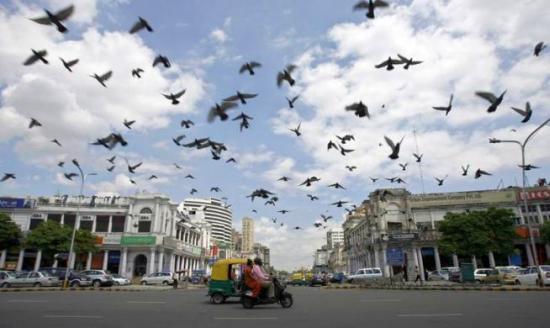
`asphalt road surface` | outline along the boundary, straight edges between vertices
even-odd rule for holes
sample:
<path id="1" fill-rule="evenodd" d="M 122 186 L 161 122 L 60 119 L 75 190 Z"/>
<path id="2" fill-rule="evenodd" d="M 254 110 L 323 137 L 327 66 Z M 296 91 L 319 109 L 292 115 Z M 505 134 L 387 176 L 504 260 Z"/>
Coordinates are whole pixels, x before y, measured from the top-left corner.
<path id="1" fill-rule="evenodd" d="M 204 290 L 182 290 L 135 292 L 97 292 L 93 291 L 63 292 L 18 292 L 0 293 L 0 328 L 48 327 L 132 327 L 164 328 L 197 327 L 312 327 L 397 327 L 401 328 L 456 327 L 462 328 L 471 327 L 527 327 L 531 328 L 550 327 L 550 292 L 490 292 L 468 291 L 395 291 L 373 290 L 329 290 L 307 287 L 295 287 L 287 289 L 294 295 L 294 307 L 285 310 L 276 304 L 259 306 L 251 310 L 244 310 L 237 299 L 221 305 L 210 304 Z"/>

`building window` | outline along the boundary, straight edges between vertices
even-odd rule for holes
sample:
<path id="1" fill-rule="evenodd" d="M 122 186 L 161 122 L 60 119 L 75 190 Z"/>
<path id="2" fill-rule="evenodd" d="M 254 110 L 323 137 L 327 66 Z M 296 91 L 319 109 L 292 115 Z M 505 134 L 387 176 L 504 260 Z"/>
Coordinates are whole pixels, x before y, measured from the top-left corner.
<path id="1" fill-rule="evenodd" d="M 521 219 L 520 217 L 516 217 L 515 219 L 514 217 L 514 224 L 518 225 L 521 224 Z"/>
<path id="2" fill-rule="evenodd" d="M 145 219 L 142 217 L 141 216 L 138 225 L 138 232 L 142 233 L 146 232 L 150 232 L 151 228 L 151 220 L 149 219 Z"/>
<path id="3" fill-rule="evenodd" d="M 109 218 L 109 216 L 97 216 L 96 219 L 96 232 L 108 232 Z"/>
<path id="4" fill-rule="evenodd" d="M 76 215 L 72 214 L 65 214 L 64 217 L 64 225 L 70 226 L 72 228 L 74 227 L 76 220 Z"/>
<path id="5" fill-rule="evenodd" d="M 33 230 L 40 225 L 43 221 L 43 219 L 33 218 L 31 218 L 30 223 L 29 230 Z"/>
<path id="6" fill-rule="evenodd" d="M 61 214 L 48 214 L 47 219 L 49 221 L 54 221 L 58 223 L 61 223 L 61 216 L 62 218 Z"/>
<path id="7" fill-rule="evenodd" d="M 92 230 L 93 224 L 93 220 L 89 219 L 81 219 L 79 229 L 81 230 L 85 230 L 91 232 Z"/>
<path id="8" fill-rule="evenodd" d="M 113 216 L 112 219 L 112 223 L 111 232 L 124 232 L 125 218 L 125 216 Z"/>
<path id="9" fill-rule="evenodd" d="M 151 209 L 149 208 L 143 208 L 140 212 L 140 214 L 149 214 L 149 215 L 153 213 Z"/>

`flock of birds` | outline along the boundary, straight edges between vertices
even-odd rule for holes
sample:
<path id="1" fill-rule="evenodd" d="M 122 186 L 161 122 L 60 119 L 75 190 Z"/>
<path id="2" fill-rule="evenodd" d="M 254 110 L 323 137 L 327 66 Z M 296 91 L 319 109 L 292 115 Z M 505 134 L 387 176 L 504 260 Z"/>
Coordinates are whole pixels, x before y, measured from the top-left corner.
<path id="1" fill-rule="evenodd" d="M 207 115 L 207 121 L 211 123 L 218 119 L 223 122 L 229 120 L 229 114 L 238 107 L 247 105 L 250 100 L 256 98 L 259 94 L 236 91 L 236 93 L 223 99 L 211 107 Z M 209 149 L 213 160 L 222 160 L 223 152 L 228 150 L 223 142 L 215 141 L 208 138 L 196 138 L 190 142 L 184 142 L 186 134 L 181 134 L 171 139 L 177 147 L 193 148 L 198 150 Z M 74 12 L 74 6 L 72 5 L 54 13 L 45 9 L 46 16 L 30 19 L 39 24 L 55 26 L 59 32 L 66 33 L 68 30 L 64 23 Z M 395 58 L 390 57 L 375 66 L 376 69 L 393 70 L 399 66 L 406 70 L 423 62 L 398 54 Z M 106 136 L 97 138 L 91 145 L 101 146 L 111 151 L 118 145 L 125 147 L 129 143 L 121 133 L 113 132 Z M 329 140 L 326 151 L 335 150 L 343 156 L 355 150 L 347 146 L 356 140 L 350 133 L 342 136 L 336 136 L 337 141 Z M 357 10 L 365 10 L 367 19 L 375 19 L 375 10 L 389 7 L 388 3 L 382 0 L 359 1 L 352 9 Z M 487 113 L 494 113 L 502 103 L 507 91 L 497 94 L 485 91 L 479 91 L 475 94 L 488 102 Z M 276 206 L 280 199 L 275 193 L 264 188 L 258 188 L 247 196 L 252 202 L 257 198 L 265 200 L 264 205 Z M 286 83 L 291 87 L 297 84 L 293 74 L 298 67 L 290 63 L 276 75 L 276 83 L 279 88 Z M 371 118 L 367 105 L 361 100 L 344 107 L 345 111 L 351 112 L 359 118 Z M 47 50 L 39 50 L 31 49 L 32 53 L 22 64 L 28 66 L 37 63 L 49 64 Z M 394 161 L 399 159 L 403 136 L 398 142 L 385 135 L 384 139 L 390 151 L 388 158 Z M 153 32 L 154 30 L 146 19 L 139 17 L 129 30 L 131 34 L 143 31 Z M 261 63 L 254 61 L 243 63 L 238 73 L 254 76 L 256 71 L 262 67 Z M 239 122 L 240 130 L 248 129 L 253 118 L 244 112 L 231 119 Z M 96 73 L 89 75 L 105 88 L 114 72 L 108 71 L 100 74 Z M 513 107 L 511 108 L 522 117 L 522 123 L 526 123 L 531 118 L 532 110 L 528 101 L 524 109 Z M 161 94 L 173 105 L 178 105 L 186 90 L 184 89 L 178 92 Z M 161 67 L 168 68 L 172 65 L 167 57 L 159 54 L 152 63 L 152 67 Z M 454 95 L 450 94 L 448 105 L 433 106 L 433 110 L 444 112 L 446 116 L 452 111 Z M 357 207 L 351 203 L 347 208 L 348 201 L 340 200 L 329 204 L 352 213 Z M 144 162 L 130 163 L 128 159 L 124 158 L 129 175 L 133 177 Z M 79 63 L 79 58 L 68 60 L 60 57 L 61 63 L 69 72 L 73 73 L 73 67 Z M 320 177 L 310 176 L 297 185 L 307 188 L 321 181 Z M 313 223 L 316 228 L 327 228 L 326 223 L 333 217 L 321 214 L 320 218 Z M 130 72 L 132 77 L 140 79 L 145 72 L 143 68 L 137 67 Z M 115 155 L 106 159 L 110 164 L 106 171 L 112 172 L 115 168 L 117 156 Z M 478 167 L 473 174 L 475 179 L 492 174 Z M 30 118 L 28 129 L 40 128 L 43 124 L 34 118 Z M 539 56 L 546 47 L 542 41 L 534 47 L 534 55 Z M 186 119 L 180 122 L 182 128 L 189 129 L 195 125 L 193 121 Z M 298 137 L 302 135 L 301 122 L 295 127 L 288 129 Z M 296 95 L 287 99 L 289 108 L 293 108 L 300 96 Z M 64 177 L 71 181 L 81 175 L 73 172 L 65 172 Z M 407 183 L 400 177 L 383 178 L 391 183 Z M 412 153 L 416 163 L 422 163 L 425 154 Z M 0 182 L 16 178 L 16 173 L 5 173 Z M 470 164 L 461 166 L 462 176 L 469 176 Z M 336 189 L 346 189 L 341 183 L 336 182 L 327 186 Z M 124 119 L 123 125 L 130 130 L 135 121 Z M 442 186 L 447 176 L 434 178 L 438 186 Z M 382 201 L 392 192 L 384 189 L 380 194 Z M 312 194 L 306 194 L 310 201 L 318 201 L 319 197 Z M 408 162 L 398 164 L 402 171 L 407 171 Z M 287 183 L 292 179 L 284 176 L 277 180 L 282 183 Z M 346 169 L 352 172 L 358 168 L 354 165 L 346 165 Z M 221 192 L 221 187 L 212 187 L 209 192 Z M 226 163 L 237 163 L 236 159 L 232 157 L 225 160 Z M 50 141 L 62 148 L 61 142 L 55 138 Z M 282 209 L 276 212 L 285 215 L 291 211 Z M 536 166 L 530 164 L 525 167 L 526 170 L 536 169 Z M 381 178 L 369 177 L 374 184 Z M 57 165 L 62 169 L 65 163 L 61 160 Z M 275 218 L 271 218 L 273 223 L 283 225 Z M 185 179 L 195 179 L 194 175 L 188 174 Z M 138 184 L 134 178 L 128 178 L 132 184 Z M 190 194 L 195 194 L 199 191 L 192 187 Z M 151 180 L 159 178 L 153 174 L 147 179 Z M 183 168 L 174 162 L 175 169 Z M 301 230 L 302 226 L 296 226 L 292 229 Z M 251 212 L 258 213 L 254 208 Z M 384 144 L 379 143 L 380 148 Z"/>

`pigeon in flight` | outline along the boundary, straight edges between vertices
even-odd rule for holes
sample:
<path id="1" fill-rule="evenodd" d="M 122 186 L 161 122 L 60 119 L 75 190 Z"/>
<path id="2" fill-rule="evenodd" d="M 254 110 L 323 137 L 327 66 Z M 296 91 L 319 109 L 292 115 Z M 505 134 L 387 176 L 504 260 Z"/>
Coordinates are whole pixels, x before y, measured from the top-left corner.
<path id="1" fill-rule="evenodd" d="M 113 156 L 110 158 L 106 160 L 108 161 L 113 164 L 114 164 L 114 162 L 116 158 L 116 156 Z"/>
<path id="2" fill-rule="evenodd" d="M 79 176 L 79 174 L 75 173 L 64 173 L 65 178 L 71 181 L 73 181 L 72 179 L 75 177 Z"/>
<path id="3" fill-rule="evenodd" d="M 189 129 L 191 125 L 194 125 L 194 122 L 190 120 L 182 120 L 180 124 L 181 127 L 185 127 L 185 128 Z"/>
<path id="4" fill-rule="evenodd" d="M 129 179 L 130 183 L 136 185 L 137 185 L 136 181 L 130 178 Z"/>
<path id="5" fill-rule="evenodd" d="M 0 181 L 0 182 L 4 182 L 10 179 L 16 179 L 16 177 L 14 173 L 4 173 L 4 175 Z"/>
<path id="6" fill-rule="evenodd" d="M 242 74 L 247 71 L 248 71 L 250 75 L 255 75 L 254 68 L 258 68 L 262 66 L 260 63 L 253 61 L 252 62 L 248 62 L 242 65 L 239 70 L 239 73 Z"/>
<path id="7" fill-rule="evenodd" d="M 547 47 L 546 46 L 542 41 L 535 45 L 534 52 L 534 56 L 536 56 L 538 57 L 542 51 L 543 50 Z"/>
<path id="8" fill-rule="evenodd" d="M 194 188 L 192 188 L 190 192 L 191 196 L 192 195 L 198 192 L 198 190 Z"/>
<path id="9" fill-rule="evenodd" d="M 174 165 L 176 169 L 182 169 L 182 167 L 176 163 L 173 163 L 173 165 Z"/>
<path id="10" fill-rule="evenodd" d="M 283 210 L 285 209 L 282 210 L 276 211 L 284 215 L 285 214 L 291 212 L 288 210 Z"/>
<path id="11" fill-rule="evenodd" d="M 522 123 L 525 123 L 529 121 L 532 115 L 532 110 L 529 102 L 526 102 L 525 109 L 525 110 L 520 109 L 515 107 L 511 107 L 512 109 L 523 117 Z"/>
<path id="12" fill-rule="evenodd" d="M 172 93 L 168 94 L 162 94 L 164 97 L 170 100 L 171 100 L 172 105 L 176 105 L 180 103 L 178 99 L 183 95 L 185 94 L 186 90 L 186 89 L 183 90 L 175 94 Z"/>
<path id="13" fill-rule="evenodd" d="M 212 107 L 211 107 L 209 112 L 208 114 L 207 121 L 210 123 L 214 121 L 217 116 L 219 116 L 222 121 L 224 121 L 228 119 L 228 115 L 226 114 L 226 110 L 227 111 L 234 108 L 238 106 L 236 103 L 230 102 L 222 102 L 222 104 L 221 105 L 217 103 Z"/>
<path id="14" fill-rule="evenodd" d="M 32 18 L 31 20 L 39 24 L 46 25 L 52 25 L 52 24 L 56 26 L 59 32 L 64 33 L 68 31 L 68 30 L 61 22 L 69 18 L 72 14 L 75 6 L 71 5 L 59 11 L 55 14 L 45 9 L 43 10 L 46 12 L 46 16 L 41 17 L 37 18 Z"/>
<path id="15" fill-rule="evenodd" d="M 293 230 L 299 230 L 303 229 L 299 226 L 297 226 L 293 228 L 295 229 Z"/>
<path id="16" fill-rule="evenodd" d="M 273 223 L 277 223 L 277 218 L 271 218 L 271 220 Z"/>
<path id="17" fill-rule="evenodd" d="M 148 179 L 149 180 L 157 179 L 159 178 L 155 175 L 151 175 Z"/>
<path id="18" fill-rule="evenodd" d="M 132 125 L 136 122 L 135 120 L 129 121 L 125 119 L 123 123 L 128 129 L 131 129 L 131 125 Z"/>
<path id="19" fill-rule="evenodd" d="M 445 111 L 446 116 L 448 115 L 452 108 L 453 96 L 453 94 L 451 94 L 448 106 L 442 107 L 444 106 L 435 107 L 431 107 L 435 110 L 441 111 Z"/>
<path id="20" fill-rule="evenodd" d="M 240 129 L 241 133 L 243 129 L 248 129 L 250 125 L 249 120 L 252 120 L 253 118 L 247 115 L 243 112 L 241 112 L 241 114 L 234 118 L 233 121 L 240 120 L 241 120 L 240 125 Z"/>
<path id="21" fill-rule="evenodd" d="M 181 140 L 185 138 L 185 135 L 180 135 L 174 138 L 172 138 L 172 140 L 177 146 L 181 146 Z"/>
<path id="22" fill-rule="evenodd" d="M 298 99 L 300 95 L 298 95 L 294 96 L 294 97 L 290 99 L 287 96 L 286 99 L 290 108 L 292 109 L 294 108 L 294 104 L 297 99 Z"/>
<path id="23" fill-rule="evenodd" d="M 347 144 L 345 143 L 352 140 L 356 141 L 355 140 L 354 136 L 350 134 L 347 134 L 342 137 L 341 137 L 337 135 L 336 136 L 340 141 L 343 144 Z"/>
<path id="24" fill-rule="evenodd" d="M 59 57 L 64 67 L 70 72 L 72 72 L 72 66 L 76 65 L 79 61 L 79 59 L 69 60 L 71 61 L 65 61 L 63 58 Z"/>
<path id="25" fill-rule="evenodd" d="M 257 94 L 252 94 L 242 93 L 239 91 L 237 91 L 235 95 L 230 96 L 222 100 L 225 102 L 231 102 L 239 100 L 243 105 L 247 104 L 246 99 L 256 98 Z"/>
<path id="26" fill-rule="evenodd" d="M 107 171 L 112 172 L 114 170 L 115 166 L 115 165 L 110 166 L 112 167 L 107 168 Z"/>
<path id="27" fill-rule="evenodd" d="M 442 186 L 444 182 L 447 177 L 447 174 L 445 177 L 441 178 L 434 177 L 438 184 L 438 186 Z"/>
<path id="28" fill-rule="evenodd" d="M 120 134 L 116 133 L 112 133 L 106 137 L 97 139 L 97 141 L 91 144 L 94 145 L 101 145 L 110 150 L 112 150 L 118 144 L 120 144 L 125 147 L 128 144 L 124 138 Z"/>
<path id="29" fill-rule="evenodd" d="M 322 227 L 322 223 L 316 222 L 312 225 L 314 225 L 314 227 L 318 228 Z"/>
<path id="30" fill-rule="evenodd" d="M 141 78 L 141 73 L 145 72 L 144 71 L 144 70 L 140 68 L 135 68 L 137 69 L 132 69 L 131 73 L 133 77 Z"/>
<path id="31" fill-rule="evenodd" d="M 401 144 L 404 138 L 404 137 L 396 144 L 389 138 L 386 136 L 384 136 L 384 138 L 388 146 L 391 148 L 392 152 L 388 157 L 393 160 L 398 159 L 399 157 L 399 153 Z"/>
<path id="32" fill-rule="evenodd" d="M 40 122 L 33 118 L 31 118 L 31 120 L 28 127 L 30 128 L 28 129 L 30 129 L 36 126 L 39 127 L 43 126 L 42 125 Z"/>
<path id="33" fill-rule="evenodd" d="M 412 65 L 417 65 L 423 62 L 421 61 L 414 61 L 413 58 L 407 58 L 399 54 L 398 55 L 398 56 L 403 64 L 404 64 L 404 67 L 403 67 L 406 71 Z"/>
<path id="34" fill-rule="evenodd" d="M 45 50 L 41 50 L 37 51 L 33 49 L 31 49 L 33 55 L 27 58 L 23 64 L 24 65 L 26 66 L 31 65 L 38 61 L 39 60 L 45 64 L 49 64 L 48 60 L 45 59 L 46 54 L 47 56 L 47 51 Z"/>
<path id="35" fill-rule="evenodd" d="M 254 201 L 254 197 L 258 197 L 266 199 L 270 197 L 270 195 L 274 195 L 274 193 L 264 189 L 256 189 L 249 195 L 245 197 L 250 198 L 251 198 L 251 201 Z"/>
<path id="36" fill-rule="evenodd" d="M 59 167 L 63 167 L 65 163 L 64 161 L 59 161 L 57 165 Z"/>
<path id="37" fill-rule="evenodd" d="M 343 204 L 350 203 L 347 201 L 337 201 L 337 202 L 330 204 L 335 206 L 338 207 L 343 207 Z"/>
<path id="38" fill-rule="evenodd" d="M 106 81 L 111 78 L 112 74 L 112 71 L 109 71 L 101 75 L 99 75 L 96 73 L 93 74 L 95 75 L 89 75 L 92 77 L 96 79 L 102 86 L 106 87 L 105 81 Z"/>
<path id="39" fill-rule="evenodd" d="M 528 171 L 533 169 L 537 169 L 540 167 L 530 164 L 526 164 L 528 165 L 518 165 L 518 166 L 526 171 Z"/>
<path id="40" fill-rule="evenodd" d="M 292 64 L 288 64 L 285 69 L 277 74 L 277 79 L 276 77 L 277 82 L 277 86 L 281 88 L 283 81 L 287 81 L 291 87 L 295 84 L 295 80 L 293 79 L 291 75 L 293 71 L 297 68 L 297 66 Z"/>
<path id="41" fill-rule="evenodd" d="M 354 151 L 354 149 L 347 149 L 340 145 L 339 147 L 340 151 L 340 154 L 343 156 L 347 155 L 346 154 Z"/>
<path id="42" fill-rule="evenodd" d="M 153 30 L 152 28 L 147 21 L 143 18 L 138 16 L 138 21 L 134 23 L 134 24 L 129 31 L 130 34 L 132 34 L 136 33 L 145 28 L 148 32 L 153 32 Z"/>
<path id="43" fill-rule="evenodd" d="M 307 197 L 310 198 L 311 201 L 318 200 L 319 198 L 319 197 L 309 194 L 307 194 Z"/>
<path id="44" fill-rule="evenodd" d="M 285 181 L 285 182 L 290 180 L 291 179 L 285 176 L 282 177 L 277 180 L 280 181 Z"/>
<path id="45" fill-rule="evenodd" d="M 352 172 L 356 169 L 358 168 L 356 166 L 352 166 L 346 165 L 345 167 L 351 172 Z"/>
<path id="46" fill-rule="evenodd" d="M 406 171 L 406 169 L 408 165 L 408 163 L 404 163 L 404 164 L 399 163 L 399 165 L 402 169 L 402 171 Z"/>
<path id="47" fill-rule="evenodd" d="M 133 165 L 130 165 L 127 161 L 128 170 L 130 173 L 135 174 L 135 170 L 141 166 L 143 162 L 141 162 L 132 166 Z"/>
<path id="48" fill-rule="evenodd" d="M 483 170 L 479 169 L 477 169 L 475 173 L 475 179 L 477 179 L 481 177 L 483 175 L 490 175 L 488 176 L 492 175 L 492 174 Z"/>
<path id="49" fill-rule="evenodd" d="M 171 64 L 168 58 L 165 56 L 159 54 L 154 60 L 152 66 L 154 67 L 158 65 L 158 64 L 162 64 L 165 68 L 170 68 L 171 66 Z"/>
<path id="50" fill-rule="evenodd" d="M 347 111 L 353 111 L 355 115 L 361 118 L 367 116 L 365 117 L 370 118 L 370 115 L 368 111 L 368 107 L 361 101 L 357 103 L 354 103 L 345 107 L 346 112 Z"/>
<path id="51" fill-rule="evenodd" d="M 232 157 L 230 158 L 227 160 L 226 159 L 226 163 L 231 163 L 229 162 L 237 163 L 237 161 Z"/>
<path id="52" fill-rule="evenodd" d="M 195 179 L 193 175 L 189 174 L 186 176 L 184 177 L 190 179 Z"/>
<path id="53" fill-rule="evenodd" d="M 329 220 L 333 218 L 333 216 L 326 216 L 323 214 L 321 214 L 321 217 L 325 223 Z"/>
<path id="54" fill-rule="evenodd" d="M 288 129 L 291 131 L 295 133 L 297 137 L 301 136 L 300 128 L 301 126 L 301 121 L 295 129 Z"/>
<path id="55" fill-rule="evenodd" d="M 378 69 L 386 67 L 386 71 L 387 69 L 389 71 L 394 69 L 394 65 L 404 64 L 399 60 L 397 59 L 392 59 L 391 57 L 387 57 L 389 58 L 383 62 L 379 64 L 375 65 L 375 68 L 379 68 Z"/>
<path id="56" fill-rule="evenodd" d="M 338 145 L 331 140 L 330 140 L 328 144 L 327 145 L 327 151 L 333 148 L 338 150 L 339 149 Z"/>
<path id="57" fill-rule="evenodd" d="M 316 182 L 321 180 L 315 176 L 311 176 L 313 177 L 308 177 L 305 181 L 298 185 L 300 186 L 305 185 L 306 187 L 310 187 L 313 182 Z"/>
<path id="58" fill-rule="evenodd" d="M 221 190 L 221 188 L 217 187 L 214 187 L 210 188 L 210 191 L 213 192 L 220 192 Z"/>
<path id="59" fill-rule="evenodd" d="M 218 153 L 214 152 L 216 151 L 211 150 L 212 158 L 214 160 L 220 160 L 221 158 Z"/>
<path id="60" fill-rule="evenodd" d="M 475 94 L 491 103 L 487 110 L 487 112 L 491 113 L 496 111 L 498 107 L 502 102 L 505 94 L 506 94 L 506 90 L 498 97 L 496 97 L 493 93 L 489 92 L 481 91 L 477 91 Z"/>
<path id="61" fill-rule="evenodd" d="M 416 162 L 419 163 L 421 162 L 423 155 L 424 154 L 419 154 L 413 153 L 413 155 L 416 159 Z"/>
<path id="62" fill-rule="evenodd" d="M 353 8 L 354 11 L 361 10 L 367 10 L 366 15 L 367 18 L 374 19 L 375 17 L 375 13 L 374 15 L 375 8 L 381 8 L 388 7 L 388 3 L 382 0 L 374 0 L 376 1 L 371 0 L 365 1 L 367 0 L 362 0 L 355 4 Z"/>
<path id="63" fill-rule="evenodd" d="M 52 143 L 54 143 L 60 147 L 62 147 L 61 143 L 56 139 L 51 140 Z"/>
<path id="64" fill-rule="evenodd" d="M 466 176 L 468 175 L 468 171 L 470 166 L 469 163 L 466 167 L 462 166 L 461 165 L 462 172 L 462 176 Z"/>
<path id="65" fill-rule="evenodd" d="M 378 182 L 376 181 L 379 180 L 379 178 L 375 178 L 369 177 L 370 180 L 374 183 Z"/>
<path id="66" fill-rule="evenodd" d="M 332 187 L 336 189 L 342 189 L 346 190 L 345 189 L 342 185 L 337 182 L 337 183 L 332 184 L 327 187 Z"/>

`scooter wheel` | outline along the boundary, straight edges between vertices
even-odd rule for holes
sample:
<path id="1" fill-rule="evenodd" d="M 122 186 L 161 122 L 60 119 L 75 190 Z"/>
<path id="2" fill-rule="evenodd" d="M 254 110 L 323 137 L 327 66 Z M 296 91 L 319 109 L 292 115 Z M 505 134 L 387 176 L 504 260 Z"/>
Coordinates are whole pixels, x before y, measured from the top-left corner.
<path id="1" fill-rule="evenodd" d="M 293 304 L 293 300 L 292 295 L 288 294 L 284 294 L 280 300 L 280 303 L 283 308 L 290 308 Z"/>
<path id="2" fill-rule="evenodd" d="M 247 309 L 251 309 L 253 308 L 255 304 L 255 300 L 249 297 L 243 297 L 241 301 L 243 308 Z"/>

